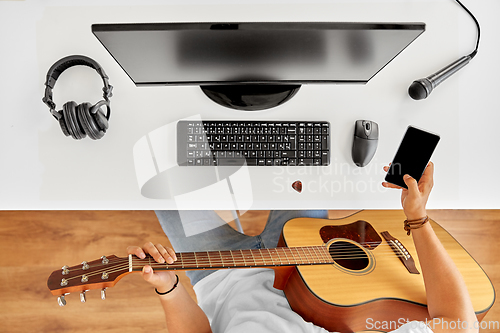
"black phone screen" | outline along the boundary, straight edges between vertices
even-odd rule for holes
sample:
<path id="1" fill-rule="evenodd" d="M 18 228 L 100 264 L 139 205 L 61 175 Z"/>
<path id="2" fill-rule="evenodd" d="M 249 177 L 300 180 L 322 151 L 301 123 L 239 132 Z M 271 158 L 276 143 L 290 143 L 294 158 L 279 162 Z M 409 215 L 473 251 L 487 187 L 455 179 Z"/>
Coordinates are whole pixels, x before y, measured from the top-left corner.
<path id="1" fill-rule="evenodd" d="M 435 134 L 410 126 L 409 126 L 406 132 L 385 178 L 387 182 L 406 188 L 403 178 L 404 174 L 408 174 L 419 181 L 440 139 L 439 135 Z"/>

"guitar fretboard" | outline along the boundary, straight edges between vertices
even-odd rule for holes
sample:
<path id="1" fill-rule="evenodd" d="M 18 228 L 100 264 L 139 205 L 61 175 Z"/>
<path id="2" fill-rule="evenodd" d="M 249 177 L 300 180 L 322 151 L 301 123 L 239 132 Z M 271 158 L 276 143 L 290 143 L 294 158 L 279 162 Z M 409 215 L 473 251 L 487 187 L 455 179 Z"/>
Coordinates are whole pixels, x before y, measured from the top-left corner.
<path id="1" fill-rule="evenodd" d="M 313 246 L 311 247 L 278 248 L 266 249 L 236 250 L 197 252 L 186 252 L 176 253 L 177 261 L 172 264 L 161 264 L 156 262 L 153 258 L 149 256 L 144 259 L 140 259 L 134 256 L 130 256 L 130 271 L 140 271 L 144 265 L 149 264 L 155 269 L 166 270 L 216 269 L 254 267 L 281 266 L 303 265 L 326 264 L 330 264 L 334 262 L 325 246 Z"/>

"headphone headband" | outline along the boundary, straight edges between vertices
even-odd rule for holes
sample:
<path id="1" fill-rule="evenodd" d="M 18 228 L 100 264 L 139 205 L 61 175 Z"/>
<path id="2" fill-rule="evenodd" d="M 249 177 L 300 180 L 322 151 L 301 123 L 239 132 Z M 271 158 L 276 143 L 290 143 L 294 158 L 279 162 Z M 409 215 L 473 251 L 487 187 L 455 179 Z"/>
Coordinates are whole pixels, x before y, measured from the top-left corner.
<path id="1" fill-rule="evenodd" d="M 103 90 L 103 97 L 108 103 L 111 96 L 112 98 L 112 91 L 113 87 L 109 84 L 108 77 L 102 67 L 94 60 L 88 57 L 81 55 L 73 55 L 62 58 L 49 68 L 46 78 L 45 86 L 46 86 L 44 98 L 42 100 L 50 109 L 51 114 L 59 120 L 60 116 L 55 110 L 56 106 L 52 98 L 52 90 L 59 76 L 67 69 L 74 66 L 83 65 L 94 69 L 101 76 L 104 85 Z M 109 111 L 108 113 L 107 119 L 109 116 Z"/>

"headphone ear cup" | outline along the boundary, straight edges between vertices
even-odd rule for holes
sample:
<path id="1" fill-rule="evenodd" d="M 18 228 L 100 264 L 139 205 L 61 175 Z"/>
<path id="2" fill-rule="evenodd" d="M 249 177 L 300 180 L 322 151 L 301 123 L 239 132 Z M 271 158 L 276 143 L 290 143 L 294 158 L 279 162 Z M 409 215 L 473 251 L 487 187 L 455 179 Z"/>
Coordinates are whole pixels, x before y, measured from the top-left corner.
<path id="1" fill-rule="evenodd" d="M 88 135 L 91 139 L 96 140 L 101 139 L 104 135 L 105 131 L 101 130 L 101 129 L 94 119 L 94 118 L 90 111 L 91 107 L 92 107 L 90 103 L 83 103 L 79 105 L 77 110 L 78 118 L 84 130 Z"/>
<path id="2" fill-rule="evenodd" d="M 106 131 L 109 127 L 109 125 L 108 120 L 103 112 L 99 107 L 94 115 L 92 115 L 97 124 L 102 131 L 106 132 Z"/>
<path id="3" fill-rule="evenodd" d="M 57 111 L 57 113 L 61 116 L 58 121 L 62 131 L 65 136 L 69 136 L 71 135 L 67 128 L 64 117 L 62 109 L 61 111 Z"/>
<path id="4" fill-rule="evenodd" d="M 74 101 L 70 101 L 63 105 L 63 117 L 66 129 L 69 134 L 76 140 L 80 140 L 86 137 L 85 132 L 79 122 L 77 116 L 77 110 L 76 112 L 77 105 Z M 64 133 L 63 125 L 61 127 Z"/>

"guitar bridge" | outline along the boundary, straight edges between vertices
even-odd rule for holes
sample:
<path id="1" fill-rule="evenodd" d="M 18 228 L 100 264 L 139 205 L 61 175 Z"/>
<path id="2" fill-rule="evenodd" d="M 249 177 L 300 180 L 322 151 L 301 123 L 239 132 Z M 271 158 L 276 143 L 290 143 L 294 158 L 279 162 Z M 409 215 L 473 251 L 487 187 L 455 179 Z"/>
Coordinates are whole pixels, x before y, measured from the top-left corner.
<path id="1" fill-rule="evenodd" d="M 386 240 L 391 247 L 394 252 L 406 268 L 411 274 L 420 274 L 415 265 L 414 259 L 408 251 L 400 241 L 392 236 L 388 231 L 385 231 L 380 233 L 382 237 Z"/>

